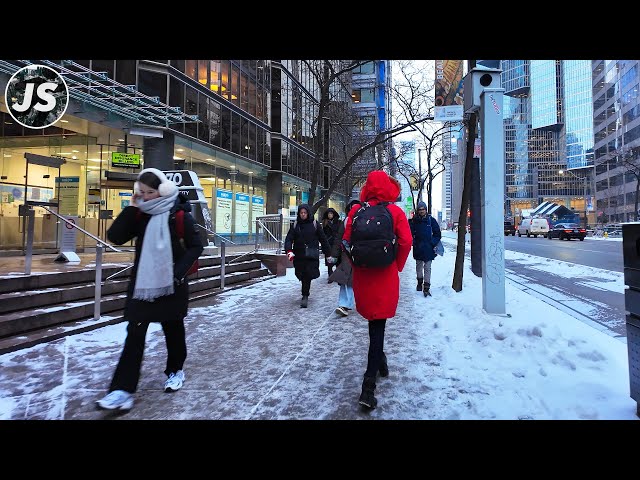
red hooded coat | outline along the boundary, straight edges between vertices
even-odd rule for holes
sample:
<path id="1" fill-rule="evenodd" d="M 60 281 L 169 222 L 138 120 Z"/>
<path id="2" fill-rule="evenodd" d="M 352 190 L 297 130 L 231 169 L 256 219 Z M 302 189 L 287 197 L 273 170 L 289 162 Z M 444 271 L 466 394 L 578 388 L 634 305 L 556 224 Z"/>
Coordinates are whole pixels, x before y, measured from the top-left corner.
<path id="1" fill-rule="evenodd" d="M 398 272 L 402 271 L 411 249 L 412 239 L 410 228 L 405 213 L 397 206 L 391 203 L 387 207 L 393 218 L 394 228 L 397 241 L 396 261 L 386 267 L 378 268 L 368 268 L 353 266 L 353 288 L 357 311 L 367 320 L 386 319 L 395 316 L 399 295 L 399 277 Z M 361 191 L 360 200 L 374 205 L 382 201 L 388 202 L 395 202 L 400 192 L 399 186 L 390 180 L 388 175 L 383 171 L 374 171 L 369 173 L 367 180 Z M 361 206 L 355 205 L 348 214 L 350 221 L 346 222 L 345 232 L 343 239 L 351 241 L 352 225 L 353 217 Z"/>

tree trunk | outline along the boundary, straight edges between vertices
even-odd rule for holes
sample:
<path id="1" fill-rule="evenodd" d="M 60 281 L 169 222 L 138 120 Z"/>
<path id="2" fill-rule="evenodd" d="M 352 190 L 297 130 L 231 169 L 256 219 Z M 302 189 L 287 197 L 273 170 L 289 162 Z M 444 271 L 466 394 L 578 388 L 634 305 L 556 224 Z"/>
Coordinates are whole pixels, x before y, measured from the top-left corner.
<path id="1" fill-rule="evenodd" d="M 471 182 L 471 173 L 477 124 L 477 113 L 472 113 L 469 118 L 468 135 L 464 175 L 464 181 L 460 211 L 458 222 L 458 235 L 456 256 L 452 287 L 457 293 L 462 290 L 464 260 L 465 250 L 465 241 L 467 218 L 467 210 L 469 206 Z"/>

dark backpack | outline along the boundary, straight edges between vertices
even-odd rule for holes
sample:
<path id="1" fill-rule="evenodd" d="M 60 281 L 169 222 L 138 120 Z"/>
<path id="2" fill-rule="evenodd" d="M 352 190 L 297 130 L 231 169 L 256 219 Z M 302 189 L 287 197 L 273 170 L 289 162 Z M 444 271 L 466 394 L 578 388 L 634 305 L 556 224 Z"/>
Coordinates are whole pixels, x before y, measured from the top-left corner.
<path id="1" fill-rule="evenodd" d="M 361 267 L 384 267 L 390 265 L 396 259 L 396 237 L 394 231 L 393 218 L 387 207 L 388 202 L 381 202 L 375 205 L 369 205 L 366 201 L 363 206 L 355 213 L 352 223 L 351 246 L 350 254 L 354 265 Z"/>
<path id="2" fill-rule="evenodd" d="M 175 230 L 177 235 L 179 239 L 180 244 L 184 250 L 186 250 L 186 246 L 184 242 L 184 210 L 180 209 L 175 212 Z M 199 268 L 199 262 L 197 258 L 187 272 L 186 275 L 187 276 L 197 273 Z M 136 220 L 139 220 L 142 216 L 142 212 L 138 209 L 136 213 Z"/>

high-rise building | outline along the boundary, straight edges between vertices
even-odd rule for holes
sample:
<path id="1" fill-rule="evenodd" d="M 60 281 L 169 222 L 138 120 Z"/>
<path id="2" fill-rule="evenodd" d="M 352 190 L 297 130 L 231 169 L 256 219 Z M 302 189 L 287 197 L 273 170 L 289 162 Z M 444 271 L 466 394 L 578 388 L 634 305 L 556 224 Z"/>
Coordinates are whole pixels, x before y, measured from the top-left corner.
<path id="1" fill-rule="evenodd" d="M 395 203 L 406 212 L 407 217 L 409 217 L 414 207 L 414 200 L 417 201 L 417 195 L 415 199 L 413 198 L 411 186 L 405 177 L 408 172 L 417 170 L 416 149 L 416 143 L 412 139 L 411 141 L 399 141 L 400 149 L 402 156 L 397 162 L 402 166 L 403 164 L 409 167 L 405 169 L 401 167 L 403 172 L 405 172 L 405 176 L 398 173 L 394 175 L 398 180 L 401 186 L 401 200 Z"/>
<path id="2" fill-rule="evenodd" d="M 591 187 L 593 176 L 593 134 L 592 123 L 593 107 L 591 91 L 591 60 L 501 60 L 502 85 L 505 90 L 504 103 L 506 197 L 515 216 L 520 216 L 522 212 L 533 208 L 546 201 L 564 205 L 583 216 L 593 191 Z M 593 213 L 590 212 L 589 221 L 594 222 Z"/>
<path id="3" fill-rule="evenodd" d="M 596 214 L 598 223 L 605 223 L 635 221 L 635 210 L 637 178 L 634 172 L 638 173 L 640 164 L 640 62 L 636 60 L 592 60 L 593 112 L 595 163 Z"/>
<path id="4" fill-rule="evenodd" d="M 358 118 L 356 131 L 370 141 L 380 132 L 390 128 L 391 120 L 391 99 L 389 93 L 392 75 L 390 60 L 374 60 L 361 65 L 352 71 L 352 90 L 353 112 Z M 376 169 L 379 162 L 383 164 L 389 164 L 391 146 L 389 141 L 386 147 L 382 144 L 377 148 L 368 151 L 352 166 L 353 176 L 361 179 L 361 183 L 365 181 L 367 173 Z M 390 174 L 394 175 L 396 173 L 390 170 Z"/>

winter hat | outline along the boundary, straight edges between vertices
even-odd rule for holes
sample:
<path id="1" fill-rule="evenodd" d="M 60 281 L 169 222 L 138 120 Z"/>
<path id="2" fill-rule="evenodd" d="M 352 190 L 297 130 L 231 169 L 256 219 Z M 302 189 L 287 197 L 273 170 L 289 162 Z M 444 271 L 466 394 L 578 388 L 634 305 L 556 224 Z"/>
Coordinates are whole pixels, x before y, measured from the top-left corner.
<path id="1" fill-rule="evenodd" d="M 158 179 L 160 183 L 157 189 L 160 196 L 170 196 L 176 191 L 178 187 L 174 182 L 169 180 L 163 172 L 158 169 L 154 168 L 146 168 L 141 171 L 138 175 L 138 180 L 134 184 L 134 190 L 139 190 L 140 184 L 139 180 L 142 175 L 146 173 L 151 173 L 155 175 Z"/>
<path id="2" fill-rule="evenodd" d="M 417 205 L 417 209 L 424 208 L 426 211 L 427 207 L 427 206 L 425 202 L 423 201 L 419 201 Z"/>

